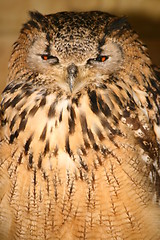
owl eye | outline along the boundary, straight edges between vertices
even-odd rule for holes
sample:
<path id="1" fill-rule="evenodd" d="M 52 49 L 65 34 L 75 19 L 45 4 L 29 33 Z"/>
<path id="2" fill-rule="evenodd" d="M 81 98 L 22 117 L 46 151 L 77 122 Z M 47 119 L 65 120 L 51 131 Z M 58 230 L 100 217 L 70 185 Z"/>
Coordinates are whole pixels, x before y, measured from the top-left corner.
<path id="1" fill-rule="evenodd" d="M 48 62 L 54 64 L 59 63 L 59 59 L 57 57 L 47 54 L 42 54 L 41 56 L 42 60 L 46 61 L 50 61 Z"/>
<path id="2" fill-rule="evenodd" d="M 94 62 L 105 62 L 109 57 L 110 56 L 105 56 L 101 55 L 103 56 L 99 55 L 98 54 L 97 58 L 90 59 L 86 62 L 89 64 L 90 64 Z"/>
<path id="3" fill-rule="evenodd" d="M 48 60 L 49 59 L 49 55 L 41 55 L 41 58 L 44 60 Z"/>
<path id="4" fill-rule="evenodd" d="M 110 57 L 108 56 L 100 56 L 100 55 L 94 60 L 100 62 L 104 62 Z"/>

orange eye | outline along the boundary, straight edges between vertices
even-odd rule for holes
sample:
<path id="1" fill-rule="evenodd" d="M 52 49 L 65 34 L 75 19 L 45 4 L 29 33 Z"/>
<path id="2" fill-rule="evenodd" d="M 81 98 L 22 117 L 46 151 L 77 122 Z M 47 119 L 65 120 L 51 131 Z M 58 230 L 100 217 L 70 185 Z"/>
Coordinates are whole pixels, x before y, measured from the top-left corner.
<path id="1" fill-rule="evenodd" d="M 42 59 L 43 60 L 48 62 L 48 63 L 53 65 L 59 63 L 59 59 L 55 56 L 54 56 L 47 54 L 44 54 L 40 55 Z"/>
<path id="2" fill-rule="evenodd" d="M 49 56 L 47 55 L 41 55 L 41 56 L 43 60 L 48 60 L 49 58 Z"/>
<path id="3" fill-rule="evenodd" d="M 95 60 L 99 62 L 104 62 L 110 57 L 106 56 L 101 56 L 99 55 Z"/>
<path id="4" fill-rule="evenodd" d="M 103 55 L 105 56 L 98 55 L 97 58 L 88 59 L 87 62 L 87 64 L 92 64 L 94 62 L 104 62 L 110 57 L 108 56 L 107 56 Z"/>
<path id="5" fill-rule="evenodd" d="M 106 61 L 106 57 L 104 56 L 102 56 L 101 59 L 102 62 Z"/>

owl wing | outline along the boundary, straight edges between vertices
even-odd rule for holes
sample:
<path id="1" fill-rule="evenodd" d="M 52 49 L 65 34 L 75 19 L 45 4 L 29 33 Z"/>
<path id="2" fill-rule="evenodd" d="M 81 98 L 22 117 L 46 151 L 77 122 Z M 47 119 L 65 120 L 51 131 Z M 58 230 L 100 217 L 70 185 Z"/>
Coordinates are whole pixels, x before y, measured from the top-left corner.
<path id="1" fill-rule="evenodd" d="M 152 179 L 155 187 L 156 193 L 156 200 L 160 205 L 160 67 L 158 67 L 154 65 L 153 68 L 155 73 L 156 79 L 154 82 L 154 84 L 152 84 L 154 89 L 153 94 L 154 99 L 157 106 L 158 112 L 157 110 L 156 117 L 156 121 L 154 125 L 154 131 L 156 135 L 157 141 L 157 161 L 153 162 L 153 164 L 151 168 L 152 175 Z"/>

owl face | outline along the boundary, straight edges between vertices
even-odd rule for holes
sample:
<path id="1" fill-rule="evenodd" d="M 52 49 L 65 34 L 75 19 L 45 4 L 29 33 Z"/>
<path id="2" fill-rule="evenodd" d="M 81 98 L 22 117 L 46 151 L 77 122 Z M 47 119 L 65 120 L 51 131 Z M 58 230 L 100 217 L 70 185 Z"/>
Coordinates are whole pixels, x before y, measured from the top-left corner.
<path id="1" fill-rule="evenodd" d="M 118 72 L 128 69 L 129 73 L 134 64 L 134 53 L 130 50 L 136 43 L 137 35 L 133 34 L 129 25 L 124 18 L 118 18 L 106 13 L 98 12 L 70 13 L 66 12 L 43 16 L 39 13 L 36 12 L 31 14 L 32 19 L 27 23 L 21 31 L 20 40 L 17 47 L 26 49 L 26 45 L 28 45 L 27 51 L 23 50 L 22 55 L 17 57 L 24 61 L 24 69 L 42 77 L 44 79 L 43 84 L 49 87 L 57 86 L 69 93 L 73 94 L 88 85 L 93 84 L 97 86 L 105 80 L 110 79 L 118 74 Z M 138 44 L 137 47 L 137 52 L 135 50 L 135 56 L 138 52 L 142 52 L 142 48 L 138 50 Z M 14 59 L 14 52 L 16 52 L 16 58 L 18 52 L 14 50 L 12 56 Z M 22 41 L 22 35 L 26 35 L 24 41 Z M 15 45 L 15 50 L 16 50 L 17 45 Z"/>

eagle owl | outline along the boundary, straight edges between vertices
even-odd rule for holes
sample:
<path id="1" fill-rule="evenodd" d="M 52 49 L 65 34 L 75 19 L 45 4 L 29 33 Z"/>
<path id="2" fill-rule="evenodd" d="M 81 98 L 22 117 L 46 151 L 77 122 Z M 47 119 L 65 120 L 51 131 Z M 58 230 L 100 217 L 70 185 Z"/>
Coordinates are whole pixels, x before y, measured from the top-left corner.
<path id="1" fill-rule="evenodd" d="M 140 40 L 125 18 L 121 18 L 102 12 L 94 11 L 77 13 L 71 12 L 64 12 L 47 15 L 43 15 L 37 12 L 30 12 L 31 18 L 23 27 L 18 39 L 14 45 L 9 64 L 8 84 L 2 94 L 2 98 L 0 114 L 1 121 L 0 132 L 0 239 L 11 240 L 51 240 L 55 239 L 72 240 L 80 239 L 93 240 L 160 240 L 160 234 L 160 166 L 160 79 L 158 69 L 152 65 L 150 58 L 145 47 Z"/>

